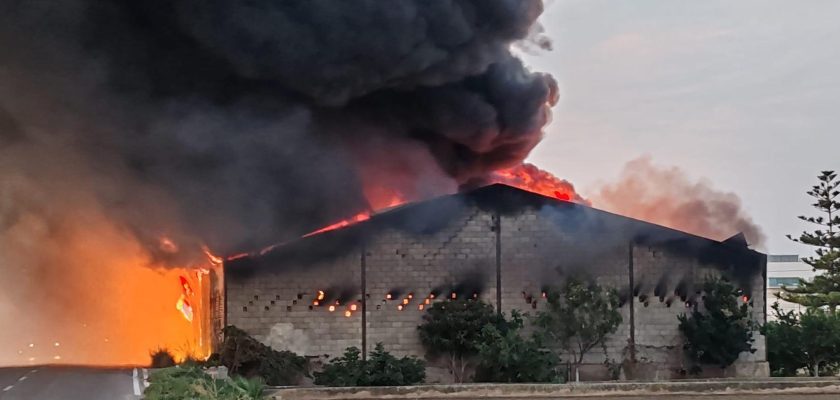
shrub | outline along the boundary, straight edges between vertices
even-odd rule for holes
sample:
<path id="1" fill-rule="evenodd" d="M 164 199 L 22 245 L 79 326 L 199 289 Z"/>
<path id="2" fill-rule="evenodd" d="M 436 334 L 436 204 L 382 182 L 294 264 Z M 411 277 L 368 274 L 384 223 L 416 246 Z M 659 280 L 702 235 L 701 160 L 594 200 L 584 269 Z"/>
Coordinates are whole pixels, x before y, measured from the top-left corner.
<path id="1" fill-rule="evenodd" d="M 729 283 L 723 279 L 711 277 L 705 280 L 703 284 L 703 313 L 696 307 L 689 315 L 683 314 L 679 316 L 679 328 L 685 339 L 684 349 L 689 357 L 695 364 L 692 368 L 692 372 L 700 372 L 699 364 L 712 364 L 725 369 L 736 360 L 742 352 L 752 352 L 756 351 L 751 346 L 754 340 L 753 335 L 756 325 L 752 320 L 750 306 L 746 303 L 739 304 L 739 292 Z"/>
<path id="2" fill-rule="evenodd" d="M 240 329 L 233 326 L 229 326 L 224 329 L 225 338 L 219 353 L 219 362 L 228 368 L 231 374 L 241 375 L 245 377 L 261 377 L 268 385 L 279 386 L 296 385 L 308 372 L 308 362 L 305 358 L 288 351 L 277 351 L 259 342 Z"/>
<path id="3" fill-rule="evenodd" d="M 479 363 L 477 368 L 475 380 L 481 382 L 523 383 L 538 382 L 555 382 L 561 380 L 557 370 L 560 360 L 555 354 L 543 348 L 538 337 L 526 339 L 521 336 L 519 331 L 523 326 L 523 320 L 519 313 L 514 311 L 511 316 L 511 320 L 499 325 L 488 324 L 483 327 L 478 348 Z"/>
<path id="4" fill-rule="evenodd" d="M 259 380 L 249 380 L 241 377 L 237 377 L 230 380 L 217 380 L 204 373 L 200 368 L 192 366 L 190 367 L 172 367 L 152 372 L 149 386 L 144 393 L 144 399 L 149 400 L 176 400 L 191 399 L 214 400 L 261 400 L 265 385 Z"/>
<path id="5" fill-rule="evenodd" d="M 160 348 L 150 353 L 151 361 L 151 368 L 165 368 L 175 366 L 176 364 L 174 357 L 168 350 Z"/>
<path id="6" fill-rule="evenodd" d="M 360 349 L 353 347 L 346 349 L 344 355 L 331 361 L 322 372 L 316 372 L 314 383 L 318 385 L 335 386 L 398 386 L 411 385 L 423 382 L 425 378 L 425 365 L 421 360 L 411 357 L 396 358 L 384 349 L 382 343 L 378 343 L 375 348 L 370 354 L 367 360 L 362 360 Z"/>
<path id="7" fill-rule="evenodd" d="M 418 328 L 421 341 L 430 356 L 436 356 L 443 355 L 447 357 L 448 367 L 456 382 L 461 383 L 466 379 L 466 372 L 469 364 L 478 354 L 481 341 L 482 329 L 487 325 L 499 325 L 502 321 L 491 305 L 480 300 L 464 299 L 456 299 L 436 303 L 428 308 L 422 323 Z"/>

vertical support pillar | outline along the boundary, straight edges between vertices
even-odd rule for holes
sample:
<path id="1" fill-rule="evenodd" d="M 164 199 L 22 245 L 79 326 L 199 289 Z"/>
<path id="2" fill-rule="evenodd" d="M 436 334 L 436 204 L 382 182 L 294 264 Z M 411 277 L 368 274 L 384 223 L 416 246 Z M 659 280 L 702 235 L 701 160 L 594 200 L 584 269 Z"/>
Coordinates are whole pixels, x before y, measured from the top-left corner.
<path id="1" fill-rule="evenodd" d="M 502 313 L 502 288 L 501 265 L 501 214 L 497 211 L 494 215 L 494 229 L 496 238 L 496 298 L 497 312 L 500 316 Z"/>
<path id="2" fill-rule="evenodd" d="M 634 267 L 634 243 L 629 241 L 628 262 L 629 284 L 628 300 L 629 308 L 629 336 L 628 343 L 630 359 L 632 363 L 636 362 L 635 324 L 635 301 L 634 290 L 635 286 Z"/>
<path id="3" fill-rule="evenodd" d="M 361 306 L 361 351 L 363 360 L 367 360 L 367 301 L 366 278 L 366 246 L 364 240 L 361 245 L 360 266 Z"/>

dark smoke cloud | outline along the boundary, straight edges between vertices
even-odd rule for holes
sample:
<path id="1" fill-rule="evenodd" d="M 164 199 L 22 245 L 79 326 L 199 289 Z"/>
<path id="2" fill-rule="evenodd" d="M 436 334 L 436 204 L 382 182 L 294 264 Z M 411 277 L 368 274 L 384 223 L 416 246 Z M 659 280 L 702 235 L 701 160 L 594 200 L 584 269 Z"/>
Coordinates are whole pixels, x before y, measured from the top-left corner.
<path id="1" fill-rule="evenodd" d="M 761 248 L 764 243 L 765 237 L 760 227 L 747 215 L 737 195 L 717 190 L 704 180 L 694 181 L 681 169 L 674 167 L 668 168 L 655 165 L 649 157 L 643 157 L 627 163 L 619 178 L 613 183 L 604 186 L 593 197 L 593 203 L 599 208 L 634 218 L 659 224 L 716 240 L 724 240 L 738 233 L 744 233 L 750 245 Z"/>
<path id="2" fill-rule="evenodd" d="M 49 2 L 7 1 L 2 20 L 4 81 L 19 82 L 3 92 L 0 119 L 4 149 L 22 138 L 35 150 L 59 140 L 69 142 L 56 151 L 71 152 L 85 170 L 78 185 L 96 193 L 105 208 L 147 243 L 166 231 L 183 241 L 202 239 L 219 251 L 232 252 L 270 243 L 366 207 L 364 187 L 390 185 L 405 196 L 417 198 L 454 190 L 459 184 L 491 170 L 520 162 L 539 141 L 557 90 L 550 76 L 529 72 L 509 51 L 512 42 L 525 38 L 543 7 L 539 0 L 409 1 L 208 1 L 204 0 L 100 1 L 71 0 Z M 38 171 L 38 167 L 23 163 L 18 169 Z"/>
<path id="3" fill-rule="evenodd" d="M 249 251 L 299 235 L 374 205 L 380 206 L 397 193 L 409 201 L 456 190 L 461 184 L 499 167 L 517 165 L 539 141 L 557 92 L 552 77 L 528 71 L 509 51 L 512 43 L 527 37 L 543 6 L 539 0 L 402 0 L 398 1 L 270 0 L 5 0 L 0 3 L 0 274 L 0 322 L 32 334 L 1 337 L 0 364 L 28 340 L 56 340 L 48 335 L 64 332 L 91 339 L 89 333 L 69 327 L 81 321 L 101 321 L 96 331 L 113 338 L 119 336 L 123 319 L 140 309 L 172 310 L 173 297 L 150 295 L 156 288 L 139 285 L 131 265 L 186 265 L 201 259 L 201 243 L 222 254 Z M 100 362 L 144 361 L 149 349 L 136 344 L 132 359 L 116 351 L 130 346 L 102 348 Z M 149 323 L 130 332 L 138 337 L 153 337 L 162 330 Z M 126 288 L 135 288 L 153 291 L 130 299 Z M 162 245 L 161 236 L 172 238 L 177 247 Z M 93 357 L 65 361 L 89 362 Z"/>

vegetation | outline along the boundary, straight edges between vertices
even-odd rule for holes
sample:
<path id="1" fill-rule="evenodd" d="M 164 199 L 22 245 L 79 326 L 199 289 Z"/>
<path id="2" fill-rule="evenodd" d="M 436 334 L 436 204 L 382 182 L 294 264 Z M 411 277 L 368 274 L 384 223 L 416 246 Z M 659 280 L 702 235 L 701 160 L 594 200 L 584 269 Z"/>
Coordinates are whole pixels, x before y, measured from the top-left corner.
<path id="1" fill-rule="evenodd" d="M 547 292 L 548 310 L 538 313 L 536 320 L 541 335 L 564 349 L 572 356 L 576 371 L 582 362 L 585 354 L 598 345 L 603 345 L 606 336 L 616 331 L 622 320 L 619 310 L 619 301 L 617 293 L 612 289 L 605 288 L 596 284 L 587 284 L 570 278 L 560 290 L 551 289 Z"/>
<path id="2" fill-rule="evenodd" d="M 797 316 L 794 312 L 782 312 L 777 302 L 773 307 L 777 320 L 766 323 L 762 328 L 761 332 L 766 337 L 767 353 L 771 376 L 796 376 L 799 370 L 805 367 L 807 362 L 803 345 L 802 329 Z"/>
<path id="3" fill-rule="evenodd" d="M 523 338 L 519 331 L 524 327 L 522 316 L 514 310 L 510 320 L 500 324 L 487 324 L 482 329 L 478 346 L 478 363 L 475 381 L 482 382 L 523 383 L 540 382 L 559 382 L 558 366 L 561 360 L 554 353 L 543 348 L 541 341 L 536 336 L 529 339 Z"/>
<path id="4" fill-rule="evenodd" d="M 840 368 L 840 316 L 831 311 L 819 309 L 810 309 L 805 313 L 797 316 L 794 312 L 782 312 L 777 303 L 773 307 L 778 320 L 769 322 L 762 328 L 762 333 L 766 336 L 771 373 L 775 376 L 796 376 L 800 370 L 806 370 L 811 376 L 834 375 Z"/>
<path id="5" fill-rule="evenodd" d="M 699 364 L 713 364 L 725 369 L 736 360 L 742 352 L 752 352 L 756 351 L 751 346 L 754 340 L 753 335 L 757 325 L 751 320 L 751 312 L 749 304 L 740 300 L 740 293 L 728 282 L 718 277 L 708 277 L 703 284 L 703 304 L 702 311 L 696 308 L 688 315 L 684 314 L 679 316 L 679 328 L 685 338 L 685 344 L 684 348 L 691 360 L 696 363 L 691 372 L 696 372 L 700 370 Z"/>
<path id="6" fill-rule="evenodd" d="M 150 353 L 151 361 L 151 368 L 165 368 L 175 366 L 176 364 L 174 357 L 169 351 L 165 349 L 160 348 Z"/>
<path id="7" fill-rule="evenodd" d="M 144 393 L 144 398 L 148 400 L 177 400 L 190 399 L 213 400 L 258 400 L 263 398 L 264 384 L 259 380 L 250 380 L 240 377 L 227 380 L 214 379 L 205 373 L 197 366 L 190 367 L 172 367 L 152 372 L 149 386 Z"/>
<path id="8" fill-rule="evenodd" d="M 375 348 L 370 354 L 367 360 L 362 360 L 360 350 L 354 346 L 346 349 L 344 355 L 331 361 L 322 372 L 316 372 L 314 383 L 318 385 L 335 386 L 398 386 L 411 385 L 424 382 L 425 376 L 425 365 L 421 360 L 411 357 L 396 358 L 384 349 L 382 343 L 378 343 Z"/>
<path id="9" fill-rule="evenodd" d="M 240 329 L 233 326 L 227 326 L 224 331 L 225 338 L 218 355 L 218 362 L 227 367 L 232 375 L 240 375 L 248 378 L 261 377 L 268 385 L 275 386 L 296 385 L 308 372 L 308 363 L 305 358 L 288 351 L 277 351 L 259 342 Z"/>
<path id="10" fill-rule="evenodd" d="M 463 299 L 456 299 L 436 303 L 429 307 L 418 330 L 422 343 L 431 356 L 446 356 L 448 367 L 456 382 L 461 383 L 465 381 L 469 365 L 479 353 L 483 330 L 486 325 L 496 326 L 500 324 L 501 318 L 488 303 L 479 300 Z"/>
<path id="11" fill-rule="evenodd" d="M 799 216 L 801 220 L 817 226 L 813 232 L 804 232 L 797 238 L 787 235 L 790 239 L 802 244 L 816 247 L 816 257 L 803 258 L 803 261 L 812 266 L 818 274 L 811 282 L 800 279 L 798 286 L 794 287 L 784 287 L 780 297 L 785 300 L 807 306 L 811 308 L 820 307 L 827 307 L 833 314 L 840 303 L 840 201 L 837 200 L 840 195 L 840 181 L 834 171 L 823 171 L 818 178 L 819 183 L 806 193 L 815 199 L 813 205 L 821 215 L 814 217 Z"/>

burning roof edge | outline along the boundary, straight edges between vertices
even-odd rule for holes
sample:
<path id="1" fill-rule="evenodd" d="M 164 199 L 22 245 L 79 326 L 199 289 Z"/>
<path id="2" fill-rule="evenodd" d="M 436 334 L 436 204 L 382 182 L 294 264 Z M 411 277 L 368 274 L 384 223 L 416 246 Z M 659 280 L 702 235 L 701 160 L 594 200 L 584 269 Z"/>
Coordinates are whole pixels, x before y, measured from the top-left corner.
<path id="1" fill-rule="evenodd" d="M 268 257 L 304 243 L 308 243 L 331 237 L 339 238 L 338 242 L 351 246 L 358 244 L 358 239 L 374 227 L 391 225 L 408 214 L 417 213 L 431 217 L 422 220 L 426 222 L 434 217 L 441 219 L 440 214 L 457 205 L 463 206 L 469 204 L 485 209 L 492 209 L 503 214 L 509 213 L 529 207 L 541 208 L 547 206 L 590 214 L 600 219 L 609 219 L 630 225 L 638 232 L 633 238 L 633 242 L 649 244 L 666 242 L 671 243 L 683 242 L 683 247 L 716 248 L 740 252 L 747 252 L 763 256 L 763 254 L 749 248 L 746 240 L 731 240 L 735 238 L 743 238 L 742 233 L 735 234 L 732 238 L 722 241 L 718 241 L 658 224 L 613 213 L 582 204 L 561 200 L 500 183 L 497 183 L 466 191 L 405 204 L 372 214 L 369 219 L 338 229 L 321 232 L 269 247 L 260 252 L 249 254 L 245 259 Z"/>

